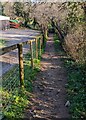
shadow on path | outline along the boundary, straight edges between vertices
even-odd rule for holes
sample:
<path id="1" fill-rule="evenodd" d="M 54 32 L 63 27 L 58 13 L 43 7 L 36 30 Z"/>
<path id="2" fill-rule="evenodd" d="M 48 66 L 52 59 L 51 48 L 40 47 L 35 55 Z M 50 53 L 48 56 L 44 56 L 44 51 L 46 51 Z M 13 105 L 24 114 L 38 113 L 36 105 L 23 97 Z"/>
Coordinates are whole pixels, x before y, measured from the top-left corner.
<path id="1" fill-rule="evenodd" d="M 45 52 L 42 56 L 41 66 L 41 70 L 36 77 L 36 79 L 37 80 L 33 81 L 33 97 L 31 99 L 31 105 L 27 107 L 25 115 L 26 118 L 33 119 L 38 118 L 42 119 L 42 118 L 47 120 L 47 119 L 51 120 L 61 118 L 61 119 L 64 118 L 66 119 L 70 117 L 68 109 L 65 105 L 66 101 L 67 101 L 66 99 L 67 95 L 65 86 L 67 82 L 67 78 L 65 69 L 64 68 L 61 59 L 60 61 L 60 57 L 57 53 L 57 56 L 54 50 L 54 46 L 53 35 L 49 35 L 49 38 L 47 42 Z"/>

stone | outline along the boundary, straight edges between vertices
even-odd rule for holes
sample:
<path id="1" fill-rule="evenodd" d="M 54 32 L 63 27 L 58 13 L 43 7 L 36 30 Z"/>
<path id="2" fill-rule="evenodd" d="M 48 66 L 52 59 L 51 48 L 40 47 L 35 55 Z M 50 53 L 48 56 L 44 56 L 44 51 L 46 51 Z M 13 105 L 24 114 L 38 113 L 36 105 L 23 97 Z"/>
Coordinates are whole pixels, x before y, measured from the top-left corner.
<path id="1" fill-rule="evenodd" d="M 65 104 L 66 107 L 69 107 L 70 106 L 70 102 L 68 100 Z"/>

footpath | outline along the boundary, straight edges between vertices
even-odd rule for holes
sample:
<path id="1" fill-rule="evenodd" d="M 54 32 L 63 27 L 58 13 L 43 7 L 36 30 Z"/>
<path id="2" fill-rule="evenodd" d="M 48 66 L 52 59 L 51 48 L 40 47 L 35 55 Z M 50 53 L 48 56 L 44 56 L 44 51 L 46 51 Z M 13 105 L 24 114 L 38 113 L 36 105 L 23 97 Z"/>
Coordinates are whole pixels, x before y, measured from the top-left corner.
<path id="1" fill-rule="evenodd" d="M 51 35 L 50 33 L 48 40 L 46 44 L 45 52 L 42 56 L 41 66 L 41 70 L 37 75 L 35 81 L 33 81 L 33 95 L 31 99 L 31 105 L 27 107 L 25 115 L 25 117 L 33 120 L 34 119 L 52 120 L 60 118 L 63 119 L 68 120 L 66 119 L 70 118 L 68 107 L 65 106 L 65 104 L 67 101 L 67 94 L 66 87 L 65 87 L 67 83 L 67 76 L 66 71 L 60 58 L 62 57 L 62 56 L 55 52 L 53 37 L 52 33 Z"/>

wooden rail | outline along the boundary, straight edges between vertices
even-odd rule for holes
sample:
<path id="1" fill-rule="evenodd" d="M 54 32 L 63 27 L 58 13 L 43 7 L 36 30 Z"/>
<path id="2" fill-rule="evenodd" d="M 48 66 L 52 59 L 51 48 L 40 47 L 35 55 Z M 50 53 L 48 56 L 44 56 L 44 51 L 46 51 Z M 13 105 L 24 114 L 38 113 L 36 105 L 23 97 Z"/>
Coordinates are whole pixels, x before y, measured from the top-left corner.
<path id="1" fill-rule="evenodd" d="M 38 60 L 38 39 L 40 39 L 40 47 L 39 51 L 40 49 L 39 53 L 41 54 L 42 43 L 41 45 L 42 41 L 42 35 L 38 36 L 30 40 L 24 41 L 26 42 L 21 42 L 17 44 L 2 48 L 1 50 L 0 48 L 0 55 L 4 55 L 4 54 L 12 51 L 13 50 L 18 49 L 19 64 L 20 80 L 20 84 L 21 88 L 24 87 L 24 69 L 23 56 L 23 45 L 26 44 L 30 44 L 30 48 L 31 58 L 31 64 L 32 70 L 34 68 L 33 55 L 33 48 L 32 43 L 35 42 L 36 48 L 36 57 Z"/>

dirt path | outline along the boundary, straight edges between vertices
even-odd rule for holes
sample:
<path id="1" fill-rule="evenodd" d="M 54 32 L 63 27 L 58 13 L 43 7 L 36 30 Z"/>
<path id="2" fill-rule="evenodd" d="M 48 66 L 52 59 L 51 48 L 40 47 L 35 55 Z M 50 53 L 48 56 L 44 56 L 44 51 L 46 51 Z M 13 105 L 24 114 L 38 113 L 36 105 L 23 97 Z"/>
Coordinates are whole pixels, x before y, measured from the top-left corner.
<path id="1" fill-rule="evenodd" d="M 41 67 L 41 71 L 38 74 L 35 81 L 34 82 L 33 96 L 31 100 L 33 104 L 27 108 L 25 116 L 28 118 L 38 118 L 48 120 L 46 119 L 53 120 L 59 118 L 69 118 L 68 108 L 66 106 L 65 108 L 66 98 L 66 92 L 65 85 L 67 82 L 67 78 L 65 69 L 63 67 L 62 60 L 61 62 L 60 57 L 59 55 L 55 53 L 54 48 L 53 36 L 51 35 L 49 35 L 49 38 L 47 42 L 46 47 L 45 54 L 42 55 Z M 30 107 L 30 109 L 28 108 Z"/>

